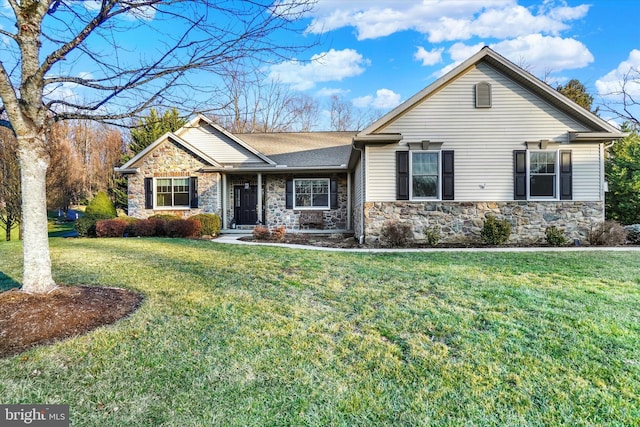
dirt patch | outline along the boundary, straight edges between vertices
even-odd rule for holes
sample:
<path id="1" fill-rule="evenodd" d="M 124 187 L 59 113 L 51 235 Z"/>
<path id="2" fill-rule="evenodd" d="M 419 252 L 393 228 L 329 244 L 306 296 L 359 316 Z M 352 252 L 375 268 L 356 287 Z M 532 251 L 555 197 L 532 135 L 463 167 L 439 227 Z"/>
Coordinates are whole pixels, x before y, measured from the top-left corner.
<path id="1" fill-rule="evenodd" d="M 285 235 L 283 239 L 278 240 L 274 239 L 257 239 L 252 236 L 243 237 L 239 240 L 261 243 L 283 243 L 322 247 L 343 248 L 355 248 L 362 247 L 352 235 L 339 233 L 331 234 L 301 234 L 291 233 Z"/>
<path id="2" fill-rule="evenodd" d="M 132 291 L 116 288 L 81 286 L 66 287 L 62 286 L 47 294 L 29 294 L 16 289 L 0 293 L 0 358 L 18 354 L 33 347 L 51 343 L 88 332 L 100 326 L 110 324 L 129 315 L 139 307 L 143 296 Z"/>

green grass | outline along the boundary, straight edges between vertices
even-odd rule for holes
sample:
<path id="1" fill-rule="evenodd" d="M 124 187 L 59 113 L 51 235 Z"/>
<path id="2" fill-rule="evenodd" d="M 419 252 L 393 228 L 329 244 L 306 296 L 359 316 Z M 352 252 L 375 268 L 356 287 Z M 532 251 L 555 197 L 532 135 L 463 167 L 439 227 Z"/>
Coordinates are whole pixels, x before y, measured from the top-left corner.
<path id="1" fill-rule="evenodd" d="M 62 222 L 57 222 L 56 219 L 55 213 L 50 213 L 49 216 L 48 228 L 49 232 L 49 237 L 61 237 L 70 232 L 74 231 L 74 221 Z M 0 244 L 6 241 L 6 232 L 4 224 L 0 223 Z M 19 240 L 19 228 L 17 225 L 12 228 L 11 233 L 11 240 Z"/>
<path id="2" fill-rule="evenodd" d="M 145 294 L 144 306 L 130 318 L 83 336 L 0 361 L 0 394 L 3 403 L 69 403 L 74 426 L 334 425 L 471 425 L 475 426 L 564 425 L 640 425 L 640 253 L 626 252 L 482 253 L 374 254 L 333 253 L 250 246 L 229 246 L 203 241 L 155 239 L 51 239 L 51 249 L 56 281 L 69 284 L 94 284 L 132 288 Z M 0 271 L 8 281 L 20 281 L 20 243 L 1 245 Z"/>

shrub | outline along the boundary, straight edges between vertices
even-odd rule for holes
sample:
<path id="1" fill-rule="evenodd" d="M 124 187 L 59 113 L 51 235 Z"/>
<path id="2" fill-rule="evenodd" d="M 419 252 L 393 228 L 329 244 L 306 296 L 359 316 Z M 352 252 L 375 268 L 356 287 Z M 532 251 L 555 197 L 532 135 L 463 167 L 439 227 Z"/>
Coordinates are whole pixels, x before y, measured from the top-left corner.
<path id="1" fill-rule="evenodd" d="M 283 226 L 278 226 L 271 231 L 271 235 L 273 239 L 280 241 L 284 240 L 284 239 L 286 232 L 286 228 Z"/>
<path id="2" fill-rule="evenodd" d="M 139 220 L 130 224 L 128 231 L 130 236 L 135 237 L 151 237 L 160 235 L 164 235 L 164 229 L 165 221 L 151 218 L 147 219 Z"/>
<path id="3" fill-rule="evenodd" d="M 397 247 L 406 246 L 412 234 L 412 227 L 410 223 L 402 222 L 395 220 L 388 220 L 383 225 L 380 234 L 381 243 L 386 246 Z"/>
<path id="4" fill-rule="evenodd" d="M 567 244 L 568 238 L 564 235 L 563 231 L 555 226 L 550 226 L 545 229 L 545 234 L 547 243 L 552 246 L 563 246 Z"/>
<path id="5" fill-rule="evenodd" d="M 267 240 L 270 238 L 271 234 L 268 228 L 264 226 L 260 225 L 259 225 L 255 227 L 253 231 L 253 235 L 256 240 Z"/>
<path id="6" fill-rule="evenodd" d="M 200 222 L 202 226 L 201 231 L 201 235 L 207 235 L 214 236 L 218 234 L 220 230 L 221 224 L 221 220 L 218 214 L 198 214 L 190 217 L 189 219 L 196 220 Z"/>
<path id="7" fill-rule="evenodd" d="M 95 214 L 89 215 L 85 214 L 79 218 L 75 221 L 74 227 L 79 237 L 96 237 L 96 224 L 98 220 L 112 219 L 113 217 L 106 215 Z"/>
<path id="8" fill-rule="evenodd" d="M 188 219 L 174 219 L 166 222 L 165 227 L 166 235 L 169 237 L 178 238 L 182 238 L 195 237 L 199 236 L 202 226 L 200 222 L 196 220 Z"/>
<path id="9" fill-rule="evenodd" d="M 511 233 L 511 224 L 506 219 L 498 220 L 493 216 L 488 216 L 481 230 L 481 238 L 484 243 L 492 245 L 500 245 L 507 242 Z"/>
<path id="10" fill-rule="evenodd" d="M 593 245 L 612 246 L 622 245 L 626 242 L 627 234 L 627 230 L 620 224 L 616 221 L 607 220 L 593 227 L 589 233 L 588 238 L 589 243 Z"/>
<path id="11" fill-rule="evenodd" d="M 429 227 L 424 230 L 424 233 L 426 241 L 429 246 L 433 247 L 437 246 L 440 240 L 440 232 L 441 230 L 439 225 L 436 225 Z"/>
<path id="12" fill-rule="evenodd" d="M 625 227 L 625 228 L 627 232 L 627 242 L 630 244 L 636 245 L 640 244 L 640 224 L 632 224 L 634 225 L 629 225 Z"/>
<path id="13" fill-rule="evenodd" d="M 108 219 L 97 221 L 95 225 L 96 233 L 96 237 L 123 237 L 123 236 L 128 225 L 129 225 L 127 221 L 122 219 Z"/>
<path id="14" fill-rule="evenodd" d="M 173 214 L 155 214 L 151 216 L 150 215 L 149 219 L 155 219 L 165 221 L 169 221 L 173 220 L 182 219 L 180 216 Z"/>
<path id="15" fill-rule="evenodd" d="M 98 192 L 94 198 L 90 201 L 85 211 L 85 215 L 90 216 L 100 216 L 103 218 L 113 218 L 117 217 L 117 212 L 115 207 L 105 192 Z"/>

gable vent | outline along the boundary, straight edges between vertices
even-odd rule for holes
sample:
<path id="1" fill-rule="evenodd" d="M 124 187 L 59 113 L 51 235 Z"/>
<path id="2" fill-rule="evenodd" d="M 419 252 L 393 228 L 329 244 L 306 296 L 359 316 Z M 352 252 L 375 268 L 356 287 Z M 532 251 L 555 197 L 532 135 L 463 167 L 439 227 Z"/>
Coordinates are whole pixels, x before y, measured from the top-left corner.
<path id="1" fill-rule="evenodd" d="M 475 92 L 476 108 L 491 108 L 492 104 L 491 84 L 485 82 L 481 82 L 475 85 Z"/>

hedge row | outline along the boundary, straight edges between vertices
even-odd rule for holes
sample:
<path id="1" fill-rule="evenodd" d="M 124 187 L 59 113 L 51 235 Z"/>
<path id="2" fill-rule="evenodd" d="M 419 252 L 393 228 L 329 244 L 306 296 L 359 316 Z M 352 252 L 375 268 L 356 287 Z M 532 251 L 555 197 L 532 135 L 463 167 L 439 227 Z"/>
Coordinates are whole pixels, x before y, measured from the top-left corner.
<path id="1" fill-rule="evenodd" d="M 145 219 L 126 218 L 103 219 L 93 219 L 93 225 L 83 225 L 84 233 L 80 233 L 80 229 L 76 227 L 81 237 L 159 237 L 192 238 L 207 235 L 216 235 L 220 229 L 220 217 L 215 214 L 198 214 L 185 220 L 173 215 L 158 215 Z M 85 223 L 92 222 L 88 218 Z"/>

